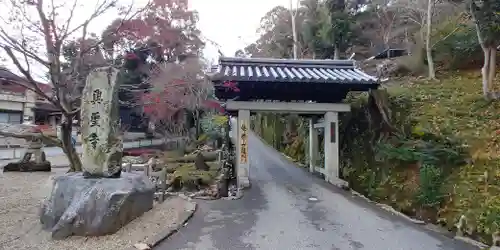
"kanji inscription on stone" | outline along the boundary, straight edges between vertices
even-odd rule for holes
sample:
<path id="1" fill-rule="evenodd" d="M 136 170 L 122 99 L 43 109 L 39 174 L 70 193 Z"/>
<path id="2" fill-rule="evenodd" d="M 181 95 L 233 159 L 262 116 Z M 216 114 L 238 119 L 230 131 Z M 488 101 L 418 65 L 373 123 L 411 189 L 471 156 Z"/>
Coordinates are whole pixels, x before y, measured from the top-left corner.
<path id="1" fill-rule="evenodd" d="M 91 114 L 90 121 L 90 126 L 93 127 L 98 125 L 98 122 L 100 118 L 100 116 L 99 112 L 94 112 Z"/>
<path id="2" fill-rule="evenodd" d="M 101 104 L 103 101 L 102 95 L 102 91 L 100 89 L 96 89 L 92 92 L 92 96 L 91 103 L 94 104 Z"/>
<path id="3" fill-rule="evenodd" d="M 98 135 L 95 133 L 91 133 L 88 138 L 88 140 L 92 146 L 93 149 L 96 149 L 98 141 L 99 141 Z"/>
<path id="4" fill-rule="evenodd" d="M 96 69 L 89 74 L 83 93 L 81 112 L 81 125 L 83 150 L 82 161 L 83 170 L 93 176 L 105 176 L 105 173 L 109 173 L 118 166 L 121 166 L 121 157 L 123 149 L 123 144 L 121 138 L 119 115 L 119 109 L 118 92 L 119 86 L 116 82 L 117 70 L 109 67 L 105 67 Z"/>

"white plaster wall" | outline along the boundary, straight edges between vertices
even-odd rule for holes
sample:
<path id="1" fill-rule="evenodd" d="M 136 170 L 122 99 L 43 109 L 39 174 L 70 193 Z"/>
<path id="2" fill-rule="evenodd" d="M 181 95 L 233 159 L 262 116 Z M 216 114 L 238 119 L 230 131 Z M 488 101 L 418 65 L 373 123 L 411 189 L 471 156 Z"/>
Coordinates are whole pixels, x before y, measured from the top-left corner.
<path id="1" fill-rule="evenodd" d="M 24 111 L 24 102 L 17 102 L 5 100 L 1 99 L 1 96 L 0 98 L 0 109 L 5 110 L 22 111 Z"/>
<path id="2" fill-rule="evenodd" d="M 23 112 L 23 116 L 34 116 L 33 108 L 35 107 L 36 98 L 36 94 L 32 91 L 26 91 L 26 95 L 17 95 L 6 93 L 0 93 L 0 109 L 5 110 L 19 111 Z"/>

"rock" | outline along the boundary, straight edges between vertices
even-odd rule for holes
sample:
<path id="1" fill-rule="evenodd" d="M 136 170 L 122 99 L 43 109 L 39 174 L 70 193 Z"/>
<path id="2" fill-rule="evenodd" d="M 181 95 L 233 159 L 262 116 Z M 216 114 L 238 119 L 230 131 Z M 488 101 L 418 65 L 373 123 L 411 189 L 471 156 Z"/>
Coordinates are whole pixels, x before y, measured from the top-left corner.
<path id="1" fill-rule="evenodd" d="M 195 166 L 197 170 L 200 170 L 207 171 L 211 168 L 205 163 L 205 159 L 202 153 L 201 152 L 197 154 L 195 160 Z"/>
<path id="2" fill-rule="evenodd" d="M 120 176 L 121 172 L 121 163 L 123 151 L 123 145 L 122 138 L 120 134 L 119 101 L 118 96 L 119 84 L 116 80 L 118 70 L 111 67 L 105 67 L 96 69 L 89 74 L 83 93 L 81 108 L 81 127 L 83 152 L 82 159 L 82 165 L 87 177 L 105 177 L 116 178 Z"/>
<path id="3" fill-rule="evenodd" d="M 157 165 L 157 162 L 156 157 L 151 157 L 147 162 L 148 166 L 150 171 L 154 171 L 152 170 L 156 169 Z"/>
<path id="4" fill-rule="evenodd" d="M 141 164 L 146 162 L 142 157 L 138 156 L 125 156 L 122 158 L 122 162 L 124 163 Z"/>
<path id="5" fill-rule="evenodd" d="M 51 163 L 47 161 L 45 161 L 41 163 L 37 163 L 33 161 L 24 162 L 22 161 L 20 162 L 16 162 L 10 163 L 4 166 L 3 168 L 3 172 L 50 172 L 51 170 Z"/>
<path id="6" fill-rule="evenodd" d="M 186 200 L 192 200 L 184 194 L 179 194 L 178 197 L 179 197 Z"/>
<path id="7" fill-rule="evenodd" d="M 164 200 L 174 195 L 170 194 L 172 193 L 167 192 L 163 193 L 164 192 L 155 192 L 155 200 L 157 200 L 161 201 L 161 197 L 163 196 L 163 200 Z"/>
<path id="8" fill-rule="evenodd" d="M 40 216 L 40 220 L 43 229 L 51 232 L 54 239 L 61 239 L 72 235 L 83 236 L 100 236 L 114 233 L 131 221 L 153 208 L 154 192 L 154 186 L 144 175 L 124 172 L 120 178 L 111 179 L 103 178 L 84 178 L 83 173 L 70 173 L 54 178 L 51 194 L 42 205 Z"/>
<path id="9" fill-rule="evenodd" d="M 135 245 L 134 243 L 134 247 L 137 249 L 142 250 L 148 250 L 152 248 L 147 244 L 145 243 L 137 243 Z"/>
<path id="10" fill-rule="evenodd" d="M 3 172 L 51 172 L 51 163 L 46 160 L 46 156 L 42 149 L 43 145 L 42 140 L 38 139 L 31 140 L 25 153 L 20 161 L 8 164 L 3 168 Z"/>
<path id="11" fill-rule="evenodd" d="M 195 154 L 187 155 L 181 157 L 175 158 L 166 159 L 164 162 L 165 163 L 190 163 L 195 162 L 198 155 L 198 154 L 202 154 L 204 161 L 213 161 L 217 160 L 218 154 L 217 152 L 213 151 L 211 152 L 199 152 Z"/>
<path id="12" fill-rule="evenodd" d="M 208 145 L 205 145 L 201 147 L 200 150 L 201 151 L 213 151 L 214 149 L 214 148 Z"/>

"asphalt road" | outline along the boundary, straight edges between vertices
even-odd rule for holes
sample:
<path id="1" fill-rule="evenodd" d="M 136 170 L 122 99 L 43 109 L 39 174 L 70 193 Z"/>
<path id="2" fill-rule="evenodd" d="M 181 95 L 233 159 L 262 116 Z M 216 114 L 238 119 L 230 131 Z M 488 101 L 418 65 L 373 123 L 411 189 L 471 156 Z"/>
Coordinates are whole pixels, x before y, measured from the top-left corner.
<path id="1" fill-rule="evenodd" d="M 388 213 L 369 203 L 346 192 L 335 188 L 321 180 L 294 166 L 275 151 L 262 143 L 258 138 L 251 136 L 250 141 L 251 180 L 252 188 L 246 191 L 242 199 L 233 201 L 224 200 L 199 202 L 199 208 L 192 219 L 185 227 L 155 248 L 159 250 L 179 250 L 183 249 L 206 250 L 248 250 L 253 249 L 276 250 L 304 250 L 308 249 L 341 250 L 355 249 L 374 250 L 459 250 L 479 249 L 431 231 Z"/>

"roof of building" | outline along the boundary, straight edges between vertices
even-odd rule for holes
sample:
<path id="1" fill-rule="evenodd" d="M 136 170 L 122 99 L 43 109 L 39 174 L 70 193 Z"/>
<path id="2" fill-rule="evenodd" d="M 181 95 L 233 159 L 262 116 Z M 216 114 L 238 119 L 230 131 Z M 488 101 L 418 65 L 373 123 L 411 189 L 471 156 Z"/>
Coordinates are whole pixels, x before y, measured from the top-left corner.
<path id="1" fill-rule="evenodd" d="M 374 56 L 371 57 L 366 60 L 380 59 L 384 59 L 398 57 L 404 56 L 408 54 L 408 51 L 405 49 L 386 49 L 382 51 Z"/>
<path id="2" fill-rule="evenodd" d="M 51 103 L 41 102 L 37 101 L 34 108 L 38 110 L 53 111 L 59 111 L 61 110 L 56 107 L 54 106 L 55 105 Z"/>
<path id="3" fill-rule="evenodd" d="M 343 84 L 342 83 L 378 84 L 378 79 L 367 74 L 355 67 L 355 61 L 349 60 L 302 60 L 280 59 L 246 58 L 238 58 L 222 57 L 216 70 L 210 77 L 213 81 L 262 82 L 298 82 L 331 83 Z"/>
<path id="4" fill-rule="evenodd" d="M 15 74 L 9 70 L 3 67 L 0 67 L 0 90 L 1 90 L 18 93 L 24 93 L 26 89 L 27 88 L 22 85 L 28 86 L 28 81 L 23 77 L 19 76 Z M 52 85 L 48 84 L 37 82 L 37 84 L 43 92 L 47 93 L 52 91 Z"/>
<path id="5" fill-rule="evenodd" d="M 15 81 L 24 81 L 24 78 L 22 78 L 19 76 L 11 72 L 11 71 L 4 67 L 0 67 L 0 79 L 3 79 Z"/>

